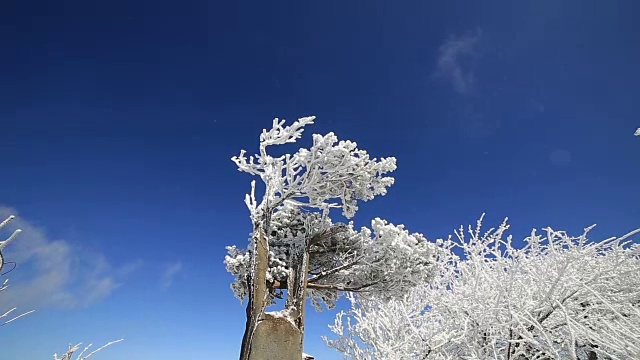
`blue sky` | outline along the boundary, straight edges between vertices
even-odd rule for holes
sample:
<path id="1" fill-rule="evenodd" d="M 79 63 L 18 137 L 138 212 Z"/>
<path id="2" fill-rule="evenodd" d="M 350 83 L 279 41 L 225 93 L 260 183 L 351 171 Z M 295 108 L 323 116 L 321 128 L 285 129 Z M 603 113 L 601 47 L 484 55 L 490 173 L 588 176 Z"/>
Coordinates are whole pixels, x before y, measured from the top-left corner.
<path id="1" fill-rule="evenodd" d="M 0 181 L 0 215 L 16 211 L 25 233 L 5 251 L 5 258 L 20 262 L 0 303 L 38 312 L 2 329 L 2 358 L 41 359 L 63 349 L 69 341 L 103 343 L 120 337 L 127 339 L 99 355 L 99 359 L 235 359 L 244 328 L 244 307 L 233 297 L 223 262 L 226 244 L 244 246 L 251 227 L 243 199 L 252 178 L 237 171 L 230 158 L 241 150 L 256 151 L 259 133 L 275 116 L 290 120 L 307 115 L 319 116 L 301 143 L 308 147 L 310 134 L 334 131 L 340 138 L 354 140 L 374 156 L 397 156 L 396 183 L 385 197 L 362 205 L 355 222 L 363 226 L 377 215 L 433 238 L 445 236 L 461 224 L 473 223 L 485 211 L 487 225 L 495 225 L 509 215 L 514 235 L 523 236 L 533 227 L 549 226 L 577 231 L 596 222 L 595 238 L 622 234 L 640 226 L 640 139 L 632 134 L 640 124 L 640 69 L 639 24 L 631 19 L 638 6 L 631 1 L 405 1 L 400 3 L 376 1 L 268 2 L 163 1 L 51 2 L 34 0 L 3 3 L 0 12 L 3 51 L 0 60 L 0 151 L 2 162 Z M 323 360 L 340 358 L 320 340 L 336 311 L 308 312 L 305 350 Z"/>

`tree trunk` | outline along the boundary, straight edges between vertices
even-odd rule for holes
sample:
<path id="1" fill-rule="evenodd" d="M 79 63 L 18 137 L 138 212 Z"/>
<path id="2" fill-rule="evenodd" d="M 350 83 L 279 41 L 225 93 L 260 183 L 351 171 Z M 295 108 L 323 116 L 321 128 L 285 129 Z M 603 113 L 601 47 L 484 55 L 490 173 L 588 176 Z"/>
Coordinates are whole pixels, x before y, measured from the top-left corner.
<path id="1" fill-rule="evenodd" d="M 249 356 L 249 360 L 302 360 L 302 333 L 294 324 L 286 318 L 272 313 L 266 312 L 263 317 L 257 324 L 254 337 L 251 344 L 251 351 Z"/>
<path id="2" fill-rule="evenodd" d="M 269 250 L 268 243 L 261 228 L 254 232 L 258 235 L 254 240 L 254 260 L 252 263 L 252 270 L 248 280 L 248 303 L 246 311 L 247 320 L 241 347 L 240 360 L 252 360 L 253 344 L 257 326 L 264 315 L 264 311 L 268 294 L 266 283 L 266 277 L 268 266 L 268 258 Z"/>
<path id="3" fill-rule="evenodd" d="M 268 243 L 261 230 L 255 244 L 255 261 L 253 274 L 254 278 L 250 279 L 249 288 L 246 326 L 241 349 L 240 360 L 301 360 L 303 349 L 304 319 L 304 309 L 309 262 L 306 243 L 291 258 L 291 271 L 287 284 L 288 293 L 284 311 L 276 313 L 265 312 L 269 294 L 266 282 L 266 275 L 268 267 Z"/>

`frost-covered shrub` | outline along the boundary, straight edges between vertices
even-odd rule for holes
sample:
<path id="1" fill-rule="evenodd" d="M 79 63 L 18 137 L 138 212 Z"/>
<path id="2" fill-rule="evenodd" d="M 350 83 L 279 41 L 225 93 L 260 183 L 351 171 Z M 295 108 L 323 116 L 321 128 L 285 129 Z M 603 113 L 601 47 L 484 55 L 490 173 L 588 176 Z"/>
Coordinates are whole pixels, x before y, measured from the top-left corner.
<path id="1" fill-rule="evenodd" d="M 339 338 L 325 341 L 350 359 L 380 359 L 389 360 L 422 359 L 640 359 L 640 247 L 629 240 L 639 229 L 622 237 L 596 242 L 588 241 L 589 227 L 579 237 L 571 237 L 565 232 L 547 228 L 543 236 L 534 231 L 526 238 L 524 248 L 514 248 L 511 237 L 504 234 L 508 227 L 505 221 L 499 228 L 480 234 L 480 220 L 475 230 L 470 228 L 466 239 L 463 227 L 456 233 L 456 237 L 437 241 L 443 251 L 438 258 L 438 273 L 432 280 L 409 291 L 401 298 L 387 299 L 374 294 L 348 294 L 352 307 L 350 311 L 340 313 L 331 329 Z M 457 248 L 463 254 L 459 257 L 453 252 Z"/>

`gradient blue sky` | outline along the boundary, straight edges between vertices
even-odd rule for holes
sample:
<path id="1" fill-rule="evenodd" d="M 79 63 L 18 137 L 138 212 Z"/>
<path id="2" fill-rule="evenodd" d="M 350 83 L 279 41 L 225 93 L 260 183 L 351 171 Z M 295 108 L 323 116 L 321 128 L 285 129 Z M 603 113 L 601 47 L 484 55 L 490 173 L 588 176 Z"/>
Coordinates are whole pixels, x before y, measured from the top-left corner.
<path id="1" fill-rule="evenodd" d="M 12 287 L 0 303 L 38 311 L 1 330 L 2 359 L 42 359 L 76 341 L 101 343 L 122 337 L 126 339 L 95 359 L 236 359 L 244 325 L 244 307 L 233 297 L 223 263 L 226 244 L 245 245 L 251 227 L 243 201 L 251 176 L 237 172 L 230 158 L 242 149 L 256 151 L 259 133 L 275 117 L 319 116 L 301 144 L 308 146 L 311 133 L 336 132 L 340 138 L 354 140 L 374 156 L 397 156 L 396 184 L 385 197 L 362 205 L 355 222 L 361 226 L 377 215 L 435 239 L 487 212 L 487 225 L 495 225 L 509 215 L 515 236 L 526 235 L 532 227 L 552 226 L 576 231 L 597 222 L 596 237 L 619 235 L 640 226 L 640 139 L 632 134 L 640 124 L 640 59 L 638 6 L 634 1 L 558 0 L 504 1 L 317 1 L 251 2 L 181 1 L 4 1 L 0 6 L 0 156 L 0 216 L 15 210 L 26 233 L 4 252 L 7 260 L 19 260 L 18 268 L 10 274 Z M 336 311 L 308 313 L 305 350 L 321 359 L 339 359 L 338 354 L 325 347 L 319 336 L 327 333 Z"/>

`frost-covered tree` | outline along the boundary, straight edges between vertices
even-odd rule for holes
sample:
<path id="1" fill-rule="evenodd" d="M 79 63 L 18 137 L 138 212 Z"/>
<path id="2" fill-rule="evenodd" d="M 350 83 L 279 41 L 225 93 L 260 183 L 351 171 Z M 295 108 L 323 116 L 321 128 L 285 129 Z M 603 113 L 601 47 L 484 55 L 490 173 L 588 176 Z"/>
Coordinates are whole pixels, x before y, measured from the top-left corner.
<path id="1" fill-rule="evenodd" d="M 333 222 L 329 215 L 332 208 L 340 208 L 345 218 L 353 218 L 358 208 L 357 200 L 368 201 L 379 195 L 385 195 L 388 187 L 394 183 L 394 178 L 385 175 L 396 169 L 396 158 L 370 158 L 366 151 L 358 149 L 354 141 L 339 141 L 334 134 L 313 135 L 313 144 L 309 149 L 300 148 L 297 152 L 276 157 L 266 152 L 270 146 L 296 142 L 301 136 L 305 125 L 313 124 L 314 116 L 300 119 L 289 126 L 284 126 L 284 121 L 274 120 L 272 129 L 263 131 L 260 137 L 259 153 L 247 159 L 245 150 L 233 159 L 239 170 L 260 177 L 265 186 L 263 199 L 258 203 L 255 194 L 255 180 L 245 200 L 253 225 L 247 250 L 228 246 L 229 255 L 225 259 L 226 269 L 236 277 L 232 287 L 235 295 L 240 299 L 248 298 L 247 323 L 240 359 L 249 359 L 257 323 L 265 314 L 264 308 L 287 290 L 285 309 L 279 313 L 303 332 L 303 304 L 308 295 L 317 309 L 322 303 L 331 308 L 341 292 L 376 292 L 388 297 L 401 294 L 408 288 L 426 282 L 431 275 L 437 249 L 421 235 L 409 233 L 401 224 L 397 226 L 376 218 L 371 223 L 371 228 L 355 229 L 353 223 Z M 265 264 L 260 268 L 259 251 L 265 251 Z M 264 299 L 256 286 L 266 286 Z"/>
<path id="2" fill-rule="evenodd" d="M 545 228 L 543 236 L 534 231 L 526 238 L 524 247 L 515 248 L 510 236 L 505 237 L 506 223 L 483 234 L 479 233 L 482 217 L 475 229 L 469 228 L 467 239 L 463 227 L 447 240 L 438 242 L 449 254 L 439 256 L 438 273 L 431 282 L 412 289 L 402 299 L 382 299 L 372 294 L 349 295 L 352 306 L 350 311 L 339 313 L 331 329 L 339 338 L 325 341 L 348 358 L 362 360 L 455 359 L 640 359 L 640 246 L 630 240 L 640 229 L 620 237 L 594 242 L 587 239 L 591 226 L 579 237 L 570 237 L 566 232 Z"/>

